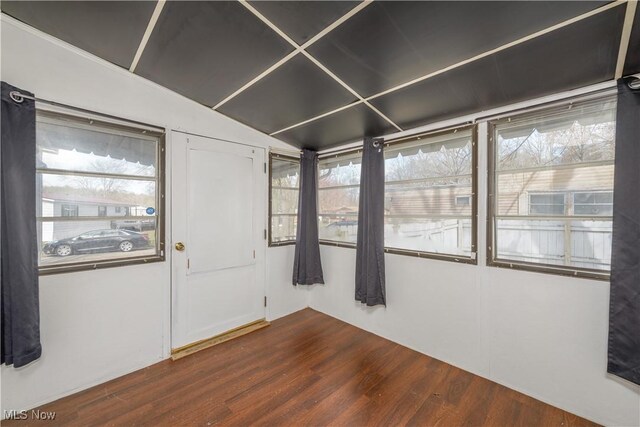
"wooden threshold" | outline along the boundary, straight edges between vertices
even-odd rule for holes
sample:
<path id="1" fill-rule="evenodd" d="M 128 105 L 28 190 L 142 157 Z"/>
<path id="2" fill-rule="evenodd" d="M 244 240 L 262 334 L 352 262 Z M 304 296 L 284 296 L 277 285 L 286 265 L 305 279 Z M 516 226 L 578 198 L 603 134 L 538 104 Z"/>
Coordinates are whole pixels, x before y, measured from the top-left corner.
<path id="1" fill-rule="evenodd" d="M 271 324 L 263 318 L 247 324 L 237 327 L 226 332 L 212 337 L 201 340 L 195 342 L 172 350 L 171 355 L 171 359 L 175 361 L 182 358 L 197 352 L 236 338 L 266 327 Z"/>

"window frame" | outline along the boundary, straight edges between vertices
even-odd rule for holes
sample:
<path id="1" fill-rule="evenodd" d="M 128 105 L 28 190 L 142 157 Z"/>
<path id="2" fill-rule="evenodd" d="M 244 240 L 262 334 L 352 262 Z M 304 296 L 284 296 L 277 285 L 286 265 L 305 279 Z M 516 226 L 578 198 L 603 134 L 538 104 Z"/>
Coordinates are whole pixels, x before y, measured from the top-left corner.
<path id="1" fill-rule="evenodd" d="M 295 163 L 300 167 L 300 158 L 292 155 L 283 154 L 273 151 L 269 151 L 268 172 L 268 218 L 267 237 L 268 247 L 276 247 L 294 245 L 296 244 L 296 240 L 273 241 L 272 228 L 273 227 L 272 222 L 273 214 L 272 210 L 273 202 L 273 191 L 272 172 L 273 158 L 282 159 Z M 300 197 L 300 187 L 298 182 L 298 197 Z"/>
<path id="2" fill-rule="evenodd" d="M 147 264 L 155 262 L 162 262 L 166 261 L 165 238 L 165 218 L 166 148 L 166 132 L 164 128 L 122 118 L 106 116 L 86 110 L 72 110 L 71 107 L 62 109 L 37 106 L 36 113 L 50 118 L 68 120 L 88 126 L 94 126 L 131 134 L 139 133 L 157 138 L 156 151 L 156 175 L 147 178 L 156 182 L 156 225 L 157 229 L 156 244 L 156 253 L 152 255 L 132 256 L 124 258 L 73 262 L 74 261 L 45 266 L 38 266 L 39 275 L 42 276 L 74 272 L 126 266 L 140 264 Z M 127 175 L 97 173 L 88 171 L 72 171 L 43 168 L 36 166 L 36 175 L 53 173 L 74 176 L 94 176 L 120 178 L 127 178 Z M 106 216 L 78 216 L 62 219 L 58 221 L 80 221 L 103 220 Z M 51 221 L 53 217 L 41 217 L 35 217 L 38 224 Z M 41 204 L 41 198 L 36 201 Z"/>
<path id="3" fill-rule="evenodd" d="M 586 102 L 595 100 L 603 102 L 611 98 L 611 94 L 581 96 L 565 99 L 557 103 L 539 105 L 523 111 L 515 111 L 511 114 L 507 114 L 487 121 L 487 192 L 486 245 L 486 265 L 492 267 L 534 272 L 564 276 L 577 277 L 605 281 L 610 281 L 610 270 L 601 270 L 582 267 L 547 264 L 515 260 L 501 259 L 497 257 L 496 245 L 496 202 L 495 198 L 496 192 L 496 154 L 497 150 L 496 135 L 496 129 L 499 124 L 510 118 L 531 116 L 572 106 L 577 103 Z M 573 200 L 573 196 L 565 193 L 565 212 L 563 216 L 567 216 L 567 200 Z M 580 221 L 580 216 L 572 215 L 568 218 L 574 217 Z M 546 215 L 529 215 L 543 218 Z M 615 193 L 615 189 L 611 190 Z"/>
<path id="4" fill-rule="evenodd" d="M 383 142 L 384 148 L 424 138 L 433 137 L 453 132 L 471 130 L 472 151 L 471 170 L 471 194 L 469 194 L 471 211 L 471 256 L 464 256 L 423 251 L 408 250 L 399 248 L 384 247 L 384 252 L 390 254 L 430 259 L 467 264 L 477 265 L 478 261 L 478 185 L 478 125 L 470 122 L 457 125 L 433 130 L 426 132 L 389 140 Z M 320 244 L 330 246 L 356 249 L 356 244 L 320 239 Z M 336 157 L 342 155 L 353 155 L 351 154 L 362 152 L 362 148 L 359 147 L 354 149 L 342 151 L 338 153 L 329 153 L 321 158 Z"/>

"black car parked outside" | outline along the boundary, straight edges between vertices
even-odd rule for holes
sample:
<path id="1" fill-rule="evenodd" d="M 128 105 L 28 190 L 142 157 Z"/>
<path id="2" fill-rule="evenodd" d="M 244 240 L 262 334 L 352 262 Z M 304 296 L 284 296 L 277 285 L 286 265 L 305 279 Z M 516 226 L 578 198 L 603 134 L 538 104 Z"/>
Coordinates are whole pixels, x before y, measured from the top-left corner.
<path id="1" fill-rule="evenodd" d="M 94 252 L 102 252 L 117 251 L 128 252 L 135 249 L 149 248 L 149 241 L 146 235 L 136 232 L 128 230 L 124 230 L 104 229 L 87 232 L 75 237 L 63 239 L 46 243 L 43 247 L 43 252 L 47 254 L 61 256 L 67 256 L 75 254 Z"/>

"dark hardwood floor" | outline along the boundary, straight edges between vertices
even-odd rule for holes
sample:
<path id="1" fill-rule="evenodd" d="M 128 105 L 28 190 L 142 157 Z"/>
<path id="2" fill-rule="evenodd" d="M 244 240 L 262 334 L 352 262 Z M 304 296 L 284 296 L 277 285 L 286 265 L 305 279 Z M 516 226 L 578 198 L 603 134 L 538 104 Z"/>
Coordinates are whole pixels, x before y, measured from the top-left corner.
<path id="1" fill-rule="evenodd" d="M 423 426 L 589 426 L 595 424 L 502 386 L 369 333 L 310 309 L 306 309 L 276 321 L 269 327 L 176 361 L 165 361 L 46 405 L 38 409 L 57 412 L 55 423 L 39 421 L 5 421 L 3 425 L 135 425 L 256 425 L 267 426 L 290 425 L 396 426 L 400 425 Z"/>

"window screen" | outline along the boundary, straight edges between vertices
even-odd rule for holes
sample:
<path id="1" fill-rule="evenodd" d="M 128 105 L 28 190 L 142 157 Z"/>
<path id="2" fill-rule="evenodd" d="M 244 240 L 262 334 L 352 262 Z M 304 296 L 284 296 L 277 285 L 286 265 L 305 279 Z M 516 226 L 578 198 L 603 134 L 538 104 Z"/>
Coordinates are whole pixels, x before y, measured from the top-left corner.
<path id="1" fill-rule="evenodd" d="M 563 106 L 498 120 L 489 127 L 492 150 L 490 168 L 490 192 L 493 196 L 490 203 L 492 232 L 489 244 L 490 262 L 552 267 L 552 271 L 577 274 L 583 270 L 605 275 L 610 267 L 615 135 L 615 98 L 608 97 L 569 103 Z"/>
<path id="2" fill-rule="evenodd" d="M 270 158 L 270 237 L 269 241 L 270 245 L 279 245 L 295 243 L 296 237 L 298 203 L 299 191 L 299 184 L 300 162 L 298 158 L 271 153 Z"/>
<path id="3" fill-rule="evenodd" d="M 162 258 L 160 218 L 162 214 L 160 159 L 162 134 L 143 129 L 119 126 L 64 114 L 38 110 L 36 128 L 37 150 L 36 166 L 39 249 L 39 265 L 44 272 L 62 270 L 66 267 L 89 268 L 134 259 L 144 262 Z"/>
<path id="4" fill-rule="evenodd" d="M 474 139 L 475 132 L 472 126 L 427 135 L 404 142 L 392 143 L 385 148 L 385 246 L 390 249 L 397 249 L 428 254 L 440 254 L 471 258 L 474 250 L 474 205 L 473 201 L 474 187 L 475 144 Z"/>
<path id="5" fill-rule="evenodd" d="M 357 232 L 360 178 L 361 152 L 357 151 L 319 159 L 318 187 L 319 207 L 319 236 L 320 240 L 328 241 L 346 244 L 355 244 L 357 240 Z"/>

